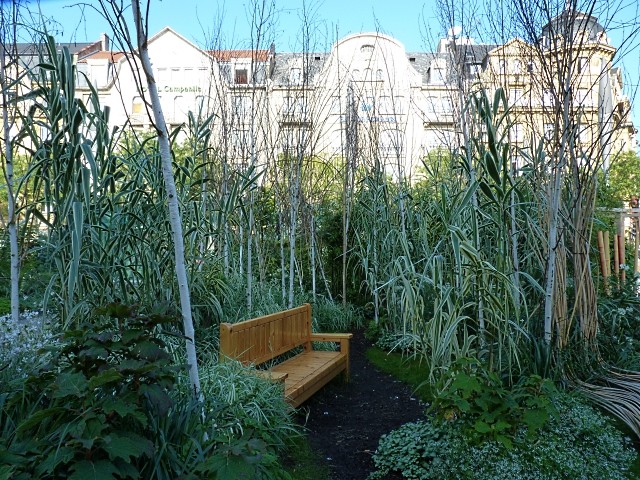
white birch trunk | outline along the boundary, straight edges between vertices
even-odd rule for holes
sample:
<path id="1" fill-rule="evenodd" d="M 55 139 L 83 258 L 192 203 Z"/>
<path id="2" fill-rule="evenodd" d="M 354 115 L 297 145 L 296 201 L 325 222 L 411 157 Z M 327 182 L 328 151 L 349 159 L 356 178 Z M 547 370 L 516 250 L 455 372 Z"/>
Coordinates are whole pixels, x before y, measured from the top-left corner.
<path id="1" fill-rule="evenodd" d="M 252 290 L 253 280 L 253 250 L 252 246 L 253 238 L 254 219 L 253 200 L 254 194 L 252 190 L 250 194 L 249 216 L 248 220 L 247 243 L 247 279 L 246 292 L 247 308 L 250 315 L 252 311 L 252 304 L 253 294 Z"/>
<path id="2" fill-rule="evenodd" d="M 286 299 L 286 288 L 285 265 L 286 267 L 285 259 L 284 236 L 284 228 L 282 208 L 280 205 L 278 208 L 279 236 L 280 257 L 281 283 L 282 302 L 284 303 Z"/>
<path id="3" fill-rule="evenodd" d="M 195 345 L 195 335 L 192 317 L 190 296 L 185 261 L 183 231 L 176 187 L 172 166 L 172 160 L 167 128 L 152 70 L 151 62 L 148 54 L 147 35 L 140 12 L 140 5 L 139 0 L 132 0 L 132 8 L 137 37 L 138 51 L 147 83 L 154 118 L 162 164 L 162 171 L 167 197 L 170 223 L 173 237 L 176 273 L 179 289 L 180 301 L 183 323 L 190 379 L 193 392 L 198 398 L 202 399 L 198 369 L 197 357 Z"/>
<path id="4" fill-rule="evenodd" d="M 8 81 L 6 77 L 5 51 L 6 45 L 3 41 L 3 50 L 0 54 L 1 69 L 0 74 L 0 85 L 2 89 L 3 138 L 5 153 L 5 178 L 7 186 L 8 208 L 8 216 L 7 221 L 10 246 L 10 277 L 11 289 L 10 294 L 11 316 L 12 321 L 15 325 L 19 320 L 19 256 L 14 181 L 13 156 L 13 150 L 10 131 L 8 100 Z"/>
<path id="5" fill-rule="evenodd" d="M 292 203 L 290 213 L 289 245 L 289 280 L 288 303 L 289 308 L 293 308 L 294 296 L 295 270 L 295 252 L 296 232 L 297 214 L 298 206 L 297 204 L 298 200 L 299 178 L 298 178 L 292 192 L 292 198 L 291 196 Z"/>
<path id="6" fill-rule="evenodd" d="M 311 212 L 310 219 L 311 250 L 311 265 L 312 287 L 312 294 L 314 302 L 316 302 L 316 253 L 315 230 L 315 225 L 313 212 Z"/>

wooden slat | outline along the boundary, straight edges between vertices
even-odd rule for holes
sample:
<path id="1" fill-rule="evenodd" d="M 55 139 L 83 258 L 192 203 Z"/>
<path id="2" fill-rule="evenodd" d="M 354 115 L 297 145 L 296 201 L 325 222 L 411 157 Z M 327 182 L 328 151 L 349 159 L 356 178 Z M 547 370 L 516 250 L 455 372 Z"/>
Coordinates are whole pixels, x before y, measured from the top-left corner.
<path id="1" fill-rule="evenodd" d="M 235 324 L 222 323 L 220 327 L 220 357 L 223 362 L 225 358 L 235 358 L 246 364 L 259 365 L 299 346 L 305 347 L 303 352 L 275 366 L 263 375 L 279 381 L 284 380 L 284 389 L 287 400 L 292 406 L 297 407 L 337 375 L 344 371 L 347 380 L 349 371 L 349 340 L 353 334 L 311 334 L 311 306 L 306 304 L 299 307 Z M 311 347 L 312 341 L 324 341 L 340 343 L 340 351 L 314 351 Z"/>

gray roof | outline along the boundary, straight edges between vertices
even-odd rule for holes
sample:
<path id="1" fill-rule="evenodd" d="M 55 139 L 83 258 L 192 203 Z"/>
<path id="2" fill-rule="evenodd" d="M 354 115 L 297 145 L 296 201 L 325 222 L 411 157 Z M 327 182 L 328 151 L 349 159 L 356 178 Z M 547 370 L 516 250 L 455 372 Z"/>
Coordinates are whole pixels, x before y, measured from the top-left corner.
<path id="1" fill-rule="evenodd" d="M 290 72 L 292 67 L 302 64 L 307 75 L 306 82 L 313 83 L 314 78 L 321 70 L 325 62 L 329 56 L 327 52 L 316 53 L 318 52 L 304 53 L 296 53 L 284 52 L 282 53 L 277 53 L 275 57 L 275 67 L 271 79 L 276 86 L 286 86 L 290 85 Z"/>

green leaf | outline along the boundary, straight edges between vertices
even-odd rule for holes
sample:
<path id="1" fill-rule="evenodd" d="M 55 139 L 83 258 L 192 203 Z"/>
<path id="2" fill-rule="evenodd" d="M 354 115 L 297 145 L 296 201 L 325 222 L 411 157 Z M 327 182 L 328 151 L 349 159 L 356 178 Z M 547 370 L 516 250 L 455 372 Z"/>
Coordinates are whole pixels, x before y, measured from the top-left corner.
<path id="1" fill-rule="evenodd" d="M 549 418 L 549 414 L 547 410 L 541 409 L 532 409 L 530 410 L 525 410 L 522 416 L 522 421 L 526 424 L 529 429 L 529 433 L 533 433 L 544 425 Z"/>
<path id="2" fill-rule="evenodd" d="M 133 433 L 129 433 L 121 435 L 115 432 L 105 438 L 104 450 L 108 453 L 110 460 L 120 458 L 127 461 L 131 458 L 136 459 L 144 455 L 150 457 L 153 453 L 153 443 L 149 440 Z"/>
<path id="3" fill-rule="evenodd" d="M 454 391 L 460 390 L 465 398 L 468 398 L 472 393 L 481 391 L 482 387 L 480 383 L 477 378 L 471 376 L 466 374 L 459 374 L 453 381 L 450 388 Z"/>
<path id="4" fill-rule="evenodd" d="M 105 460 L 99 460 L 95 462 L 92 462 L 88 460 L 83 460 L 71 467 L 72 474 L 69 478 L 69 480 L 114 480 L 118 478 L 116 476 L 119 472 L 117 468 L 109 461 Z"/>
<path id="5" fill-rule="evenodd" d="M 115 368 L 111 368 L 97 375 L 92 377 L 89 381 L 89 387 L 92 389 L 113 382 L 120 381 L 123 377 Z"/>
<path id="6" fill-rule="evenodd" d="M 143 413 L 138 411 L 136 405 L 128 401 L 123 400 L 119 397 L 112 397 L 105 399 L 102 408 L 104 413 L 108 415 L 114 412 L 118 414 L 122 419 L 130 415 L 136 417 L 141 416 L 146 419 Z"/>
<path id="7" fill-rule="evenodd" d="M 508 437 L 504 435 L 497 435 L 496 437 L 496 441 L 500 443 L 506 448 L 509 450 L 513 449 L 513 444 L 511 439 Z"/>
<path id="8" fill-rule="evenodd" d="M 28 418 L 19 425 L 15 433 L 21 434 L 25 432 L 33 427 L 38 425 L 50 417 L 60 414 L 64 414 L 67 410 L 61 407 L 53 407 L 41 410 L 34 413 L 32 416 Z"/>
<path id="9" fill-rule="evenodd" d="M 157 409 L 157 413 L 159 416 L 163 416 L 167 414 L 169 410 L 173 405 L 173 401 L 166 391 L 160 386 L 155 384 L 147 385 L 140 385 L 140 392 L 146 395 L 151 404 Z"/>
<path id="10" fill-rule="evenodd" d="M 51 451 L 45 459 L 36 466 L 36 473 L 45 477 L 46 477 L 53 473 L 59 464 L 67 464 L 73 460 L 75 450 L 67 446 L 64 446 Z"/>
<path id="11" fill-rule="evenodd" d="M 476 421 L 474 425 L 474 429 L 479 433 L 488 433 L 492 431 L 492 429 L 490 425 L 482 421 L 478 420 L 479 421 Z"/>
<path id="12" fill-rule="evenodd" d="M 133 350 L 137 353 L 142 357 L 153 361 L 156 360 L 165 359 L 169 358 L 169 354 L 154 343 L 150 341 L 142 341 L 135 346 Z"/>
<path id="13" fill-rule="evenodd" d="M 244 460 L 242 456 L 214 454 L 196 468 L 196 472 L 201 472 L 205 474 L 211 472 L 217 473 L 213 478 L 220 479 L 250 479 L 255 477 L 256 471 L 256 466 L 248 463 Z"/>
<path id="14" fill-rule="evenodd" d="M 82 373 L 76 372 L 62 372 L 57 378 L 55 382 L 54 392 L 52 396 L 54 398 L 62 398 L 68 396 L 76 396 L 85 395 L 87 391 L 88 382 Z"/>

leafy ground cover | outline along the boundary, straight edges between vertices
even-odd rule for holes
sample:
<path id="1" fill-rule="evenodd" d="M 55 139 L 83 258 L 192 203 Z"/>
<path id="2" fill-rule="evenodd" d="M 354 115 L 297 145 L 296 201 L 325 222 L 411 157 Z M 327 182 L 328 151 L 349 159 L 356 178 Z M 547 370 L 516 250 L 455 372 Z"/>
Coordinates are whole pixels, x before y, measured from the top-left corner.
<path id="1" fill-rule="evenodd" d="M 578 399 L 563 395 L 559 401 L 559 413 L 550 421 L 550 425 L 538 438 L 532 450 L 527 447 L 527 428 L 520 428 L 516 436 L 516 447 L 509 449 L 499 442 L 470 442 L 458 424 L 435 426 L 425 414 L 428 405 L 422 401 L 432 398 L 431 390 L 423 385 L 426 371 L 417 360 L 409 360 L 398 353 L 388 353 L 370 344 L 360 332 L 355 334 L 352 349 L 352 382 L 345 384 L 337 379 L 306 403 L 300 413 L 300 420 L 305 421 L 310 446 L 330 470 L 330 476 L 320 475 L 317 479 L 363 480 L 377 470 L 379 478 L 390 480 L 411 478 L 554 478 L 554 468 L 561 465 L 578 475 L 570 478 L 639 478 L 638 461 L 629 441 L 622 439 L 622 435 L 611 426 L 610 420 Z M 456 460 L 443 462 L 431 475 L 424 468 L 425 459 L 420 457 L 428 450 Z M 506 477 L 496 477 L 496 465 L 504 470 Z M 535 457 L 550 458 L 545 464 L 535 464 Z M 601 474 L 604 468 L 607 472 L 605 477 L 583 477 L 588 474 Z M 480 458 L 491 458 L 495 461 L 478 464 Z M 476 476 L 478 466 L 482 467 L 484 477 Z M 404 466 L 405 477 L 395 469 Z M 533 465 L 538 471 L 526 470 Z"/>

